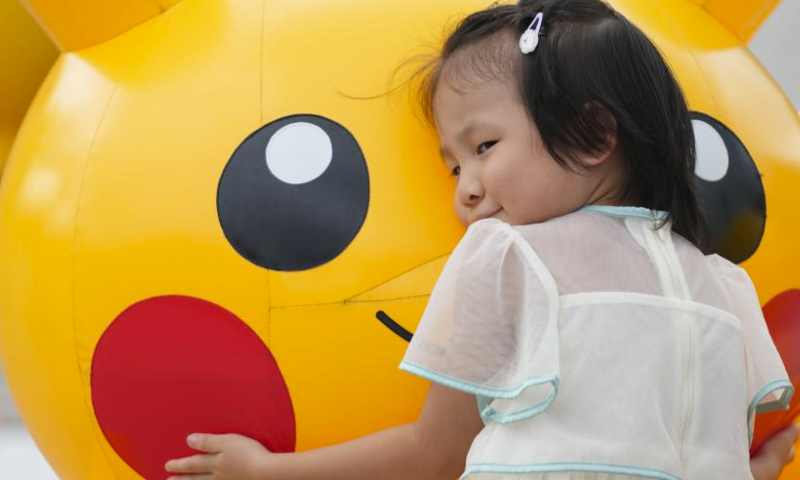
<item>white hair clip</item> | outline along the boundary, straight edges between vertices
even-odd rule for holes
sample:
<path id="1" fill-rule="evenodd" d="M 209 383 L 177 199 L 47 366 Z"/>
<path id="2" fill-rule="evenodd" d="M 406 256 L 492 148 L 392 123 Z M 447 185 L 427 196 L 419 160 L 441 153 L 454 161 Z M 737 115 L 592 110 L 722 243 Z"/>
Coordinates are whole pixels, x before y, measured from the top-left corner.
<path id="1" fill-rule="evenodd" d="M 537 48 L 543 21 L 543 12 L 538 12 L 531 23 L 526 29 L 519 39 L 519 46 L 522 53 L 527 54 L 532 52 Z"/>

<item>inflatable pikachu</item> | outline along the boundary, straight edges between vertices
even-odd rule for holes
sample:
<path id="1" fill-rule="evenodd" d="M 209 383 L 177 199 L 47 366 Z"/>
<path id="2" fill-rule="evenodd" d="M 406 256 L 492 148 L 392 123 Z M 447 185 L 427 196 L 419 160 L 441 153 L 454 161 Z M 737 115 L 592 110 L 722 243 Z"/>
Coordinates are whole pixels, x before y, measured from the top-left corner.
<path id="1" fill-rule="evenodd" d="M 0 66 L 2 70 L 0 80 L 0 176 L 20 123 L 31 100 L 41 82 L 59 53 L 52 43 L 25 10 L 16 0 L 1 0 L 0 5 Z M 8 48 L 9 44 L 15 47 Z"/>
<path id="2" fill-rule="evenodd" d="M 163 480 L 165 460 L 191 454 L 183 439 L 190 431 L 235 432 L 256 438 L 273 451 L 303 450 L 345 440 L 416 419 L 428 384 L 397 369 L 442 265 L 464 231 L 451 211 L 452 181 L 439 158 L 436 137 L 417 117 L 407 95 L 384 95 L 399 64 L 427 48 L 436 49 L 443 27 L 490 3 L 486 0 L 71 0 L 20 0 L 61 51 L 26 114 L 0 179 L 0 359 L 20 414 L 45 457 L 63 480 Z M 715 0 L 615 1 L 611 3 L 646 31 L 664 52 L 687 94 L 698 140 L 698 175 L 717 251 L 748 268 L 764 303 L 780 298 L 779 316 L 797 316 L 800 273 L 796 239 L 800 231 L 800 120 L 785 97 L 743 45 L 777 1 Z M 3 80 L 4 91 L 18 87 Z"/>

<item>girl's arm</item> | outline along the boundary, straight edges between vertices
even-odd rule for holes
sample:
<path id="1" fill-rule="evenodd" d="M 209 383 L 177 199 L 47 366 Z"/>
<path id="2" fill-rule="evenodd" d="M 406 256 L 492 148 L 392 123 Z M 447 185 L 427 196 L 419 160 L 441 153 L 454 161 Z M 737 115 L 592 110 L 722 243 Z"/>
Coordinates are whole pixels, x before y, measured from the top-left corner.
<path id="1" fill-rule="evenodd" d="M 274 454 L 269 452 L 254 441 L 241 436 L 225 435 L 201 435 L 194 448 L 207 453 L 168 462 L 169 472 L 192 474 L 209 474 L 208 479 L 221 480 L 235 479 L 249 480 L 453 480 L 463 472 L 466 456 L 473 439 L 483 427 L 474 396 L 433 383 L 430 387 L 420 414 L 415 422 L 387 429 L 340 444 L 302 452 Z M 185 477 L 171 477 L 179 480 Z"/>
<path id="2" fill-rule="evenodd" d="M 782 469 L 794 459 L 795 453 L 794 444 L 797 440 L 799 431 L 798 424 L 794 423 L 792 425 L 777 434 L 765 443 L 754 456 L 750 460 L 751 471 L 755 480 L 777 480 L 781 473 Z"/>

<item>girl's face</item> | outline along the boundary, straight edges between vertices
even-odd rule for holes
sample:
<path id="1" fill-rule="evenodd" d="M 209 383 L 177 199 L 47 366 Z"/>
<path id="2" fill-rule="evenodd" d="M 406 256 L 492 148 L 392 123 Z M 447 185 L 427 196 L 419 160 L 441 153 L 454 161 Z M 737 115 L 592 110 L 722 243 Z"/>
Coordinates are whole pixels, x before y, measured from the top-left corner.
<path id="1" fill-rule="evenodd" d="M 512 83 L 500 80 L 468 79 L 465 88 L 453 88 L 448 80 L 440 80 L 433 102 L 433 113 L 440 140 L 442 158 L 457 180 L 454 202 L 455 213 L 465 227 L 480 219 L 494 217 L 513 225 L 536 223 L 575 211 L 599 198 L 604 182 L 593 169 L 581 169 L 579 174 L 562 167 L 548 153 L 534 124 L 530 119 Z"/>

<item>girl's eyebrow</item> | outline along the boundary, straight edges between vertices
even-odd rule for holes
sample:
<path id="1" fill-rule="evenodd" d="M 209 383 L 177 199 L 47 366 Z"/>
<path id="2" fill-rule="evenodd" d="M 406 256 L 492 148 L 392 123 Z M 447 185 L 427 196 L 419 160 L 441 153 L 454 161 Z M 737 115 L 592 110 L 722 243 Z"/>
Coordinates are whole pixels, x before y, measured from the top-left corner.
<path id="1" fill-rule="evenodd" d="M 473 131 L 480 126 L 481 122 L 476 120 L 472 119 L 457 133 L 456 137 L 460 139 L 468 138 Z"/>
<path id="2" fill-rule="evenodd" d="M 443 146 L 441 146 L 439 150 L 440 158 L 446 165 L 446 155 L 449 154 L 449 150 Z"/>
<path id="3" fill-rule="evenodd" d="M 457 140 L 463 140 L 470 137 L 473 131 L 483 127 L 485 128 L 491 126 L 491 123 L 480 119 L 471 119 L 465 126 L 460 129 L 456 135 Z M 450 151 L 444 146 L 440 146 L 440 155 L 444 161 L 445 155 Z"/>
<path id="4" fill-rule="evenodd" d="M 457 133 L 456 137 L 459 139 L 469 138 L 469 137 L 475 130 L 483 128 L 489 128 L 493 126 L 493 123 L 480 118 L 476 119 L 472 119 Z"/>

